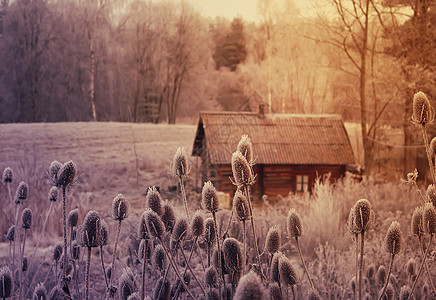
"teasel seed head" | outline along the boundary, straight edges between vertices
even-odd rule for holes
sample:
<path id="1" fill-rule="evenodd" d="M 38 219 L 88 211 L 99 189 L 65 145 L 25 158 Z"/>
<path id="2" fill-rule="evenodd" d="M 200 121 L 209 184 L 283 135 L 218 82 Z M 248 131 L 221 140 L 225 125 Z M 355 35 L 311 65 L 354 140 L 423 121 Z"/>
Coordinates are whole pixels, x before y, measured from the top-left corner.
<path id="1" fill-rule="evenodd" d="M 355 236 L 358 232 L 358 231 L 355 224 L 355 212 L 354 205 L 350 210 L 348 217 L 347 223 L 347 227 L 351 235 Z"/>
<path id="2" fill-rule="evenodd" d="M 146 219 L 146 213 L 145 210 L 141 216 L 138 228 L 138 238 L 143 239 L 148 239 L 149 237 L 149 235 L 147 230 Z"/>
<path id="3" fill-rule="evenodd" d="M 252 165 L 254 160 L 253 157 L 253 152 L 251 138 L 247 135 L 242 135 L 242 136 L 237 146 L 237 148 L 236 150 L 242 153 L 242 154 L 246 159 L 249 164 Z"/>
<path id="4" fill-rule="evenodd" d="M 400 223 L 396 221 L 393 221 L 389 227 L 386 235 L 385 242 L 385 251 L 390 254 L 394 255 L 398 255 L 400 253 L 401 249 L 402 235 Z"/>
<path id="5" fill-rule="evenodd" d="M 179 147 L 176 152 L 173 159 L 171 174 L 174 176 L 181 177 L 187 176 L 189 172 L 189 161 L 188 157 L 186 153 L 186 149 L 183 147 Z"/>
<path id="6" fill-rule="evenodd" d="M 205 270 L 205 282 L 208 287 L 211 288 L 215 287 L 217 283 L 218 274 L 215 267 L 211 266 Z"/>
<path id="7" fill-rule="evenodd" d="M 306 299 L 309 300 L 321 300 L 321 298 L 317 290 L 315 289 L 310 289 L 307 294 Z"/>
<path id="8" fill-rule="evenodd" d="M 174 228 L 172 232 L 172 239 L 177 242 L 182 240 L 186 238 L 188 234 L 189 223 L 186 217 L 180 216 L 176 221 Z"/>
<path id="9" fill-rule="evenodd" d="M 387 273 L 386 267 L 384 265 L 380 265 L 377 271 L 376 276 L 376 280 L 378 284 L 382 286 L 385 282 Z"/>
<path id="10" fill-rule="evenodd" d="M 124 268 L 119 280 L 118 287 L 119 298 L 122 300 L 127 300 L 129 296 L 135 292 L 136 292 L 136 289 L 134 280 L 134 276 L 130 269 L 128 268 Z"/>
<path id="11" fill-rule="evenodd" d="M 280 232 L 278 226 L 274 226 L 269 229 L 269 230 L 266 237 L 265 248 L 265 250 L 271 254 L 275 254 L 274 253 L 279 251 L 280 250 L 281 242 L 281 237 Z"/>
<path id="12" fill-rule="evenodd" d="M 162 202 L 162 198 L 159 192 L 154 185 L 153 187 L 149 187 L 146 197 L 146 206 L 155 212 L 160 216 L 164 215 L 163 214 Z"/>
<path id="13" fill-rule="evenodd" d="M 153 291 L 153 299 L 156 300 L 170 300 L 171 294 L 171 284 L 169 280 L 167 279 L 166 278 L 164 283 L 162 276 L 161 278 L 159 278 Z M 159 295 L 160 292 L 160 297 Z"/>
<path id="14" fill-rule="evenodd" d="M 144 213 L 145 221 L 147 229 L 148 234 L 152 237 L 156 238 L 160 238 L 164 235 L 165 231 L 165 227 L 161 219 L 158 214 L 154 211 L 150 209 L 146 209 Z"/>
<path id="15" fill-rule="evenodd" d="M 108 227 L 107 223 L 103 220 L 101 220 L 100 229 L 100 246 L 106 246 L 108 243 L 108 238 L 109 234 L 108 231 Z"/>
<path id="16" fill-rule="evenodd" d="M 128 215 L 130 204 L 128 200 L 121 194 L 119 194 L 113 199 L 111 211 L 113 219 L 120 221 L 124 220 Z"/>
<path id="17" fill-rule="evenodd" d="M 58 197 L 58 191 L 57 187 L 53 186 L 50 190 L 48 194 L 48 200 L 52 202 L 56 202 Z"/>
<path id="18" fill-rule="evenodd" d="M 290 237 L 297 238 L 302 236 L 303 232 L 302 224 L 300 214 L 293 208 L 289 210 L 287 218 L 287 228 L 288 234 Z"/>
<path id="19" fill-rule="evenodd" d="M 406 270 L 409 277 L 412 277 L 416 275 L 416 261 L 412 256 L 408 261 L 406 265 Z"/>
<path id="20" fill-rule="evenodd" d="M 202 201 L 205 208 L 208 212 L 214 213 L 218 211 L 219 209 L 219 201 L 217 192 L 211 181 L 206 181 L 208 182 L 205 182 L 203 187 L 202 190 Z"/>
<path id="21" fill-rule="evenodd" d="M 373 216 L 372 206 L 371 206 L 370 202 L 366 199 L 359 199 L 354 206 L 354 222 L 356 230 L 360 233 L 366 231 L 370 228 L 372 222 Z"/>
<path id="22" fill-rule="evenodd" d="M 101 219 L 99 213 L 95 211 L 89 211 L 85 217 L 83 223 L 81 241 L 83 247 L 96 247 L 100 246 L 101 223 Z"/>
<path id="23" fill-rule="evenodd" d="M 57 182 L 56 186 L 61 187 L 66 187 L 74 182 L 77 171 L 77 167 L 75 163 L 74 162 L 70 160 L 62 165 L 57 174 Z"/>
<path id="24" fill-rule="evenodd" d="M 138 292 L 135 292 L 131 294 L 127 299 L 128 300 L 141 300 L 140 295 Z"/>
<path id="25" fill-rule="evenodd" d="M 218 290 L 215 288 L 210 289 L 207 293 L 206 298 L 208 300 L 220 300 L 220 296 Z"/>
<path id="26" fill-rule="evenodd" d="M 427 203 L 424 205 L 423 216 L 423 220 L 424 228 L 426 232 L 432 235 L 436 232 L 436 210 L 432 203 Z"/>
<path id="27" fill-rule="evenodd" d="M 243 276 L 242 276 L 236 289 L 235 294 L 233 299 L 236 300 L 248 300 L 246 299 L 266 300 L 268 296 L 263 285 L 259 276 L 255 272 L 251 271 Z"/>
<path id="28" fill-rule="evenodd" d="M 376 273 L 376 267 L 374 263 L 372 263 L 367 267 L 366 272 L 366 277 L 369 279 L 373 279 Z"/>
<path id="29" fill-rule="evenodd" d="M 292 265 L 290 261 L 287 257 L 283 255 L 279 260 L 279 269 L 280 277 L 281 281 L 286 283 L 287 285 L 292 286 L 296 284 L 298 282 L 296 270 L 295 269 Z"/>
<path id="30" fill-rule="evenodd" d="M 407 285 L 405 285 L 401 287 L 400 291 L 400 295 L 399 299 L 402 300 L 408 300 L 411 293 L 411 288 Z"/>
<path id="31" fill-rule="evenodd" d="M 28 267 L 28 259 L 27 257 L 23 257 L 22 266 L 22 271 L 25 272 L 27 271 Z"/>
<path id="32" fill-rule="evenodd" d="M 191 222 L 191 229 L 193 236 L 198 238 L 199 237 L 203 235 L 205 230 L 205 222 L 203 214 L 201 210 L 197 210 L 195 214 L 193 216 Z"/>
<path id="33" fill-rule="evenodd" d="M 39 283 L 35 288 L 33 293 L 32 300 L 48 300 L 48 296 L 47 291 L 43 283 Z"/>
<path id="34" fill-rule="evenodd" d="M 227 268 L 235 272 L 239 272 L 242 270 L 244 261 L 243 260 L 243 256 L 241 246 L 239 242 L 234 238 L 226 238 L 223 243 L 222 248 L 222 249 L 224 256 L 224 261 L 226 265 Z"/>
<path id="35" fill-rule="evenodd" d="M 207 218 L 205 221 L 205 240 L 207 244 L 212 245 L 215 243 L 216 239 L 216 235 L 215 226 L 214 222 L 212 218 Z"/>
<path id="36" fill-rule="evenodd" d="M 163 213 L 161 217 L 162 220 L 165 226 L 165 230 L 168 232 L 172 232 L 175 225 L 176 219 L 176 217 L 174 209 L 170 204 L 168 200 L 166 200 L 163 205 Z"/>
<path id="37" fill-rule="evenodd" d="M 413 235 L 418 237 L 422 237 L 424 234 L 423 214 L 423 209 L 421 206 L 415 208 L 413 213 L 412 215 L 411 226 L 411 230 Z"/>
<path id="38" fill-rule="evenodd" d="M 13 172 L 11 168 L 10 167 L 6 167 L 3 172 L 2 177 L 2 183 L 5 184 L 12 183 L 13 179 Z"/>
<path id="39" fill-rule="evenodd" d="M 428 123 L 432 123 L 434 118 L 434 112 L 429 101 L 427 97 L 423 92 L 420 91 L 416 93 L 415 94 L 413 98 L 413 105 L 412 122 L 416 124 L 416 125 L 420 125 L 424 126 Z"/>
<path id="40" fill-rule="evenodd" d="M 272 262 L 271 263 L 270 276 L 271 280 L 275 282 L 280 283 L 279 261 L 282 256 L 284 256 L 285 255 L 281 252 L 277 252 L 273 254 Z"/>
<path id="41" fill-rule="evenodd" d="M 249 204 L 247 198 L 242 192 L 238 189 L 235 194 L 233 200 L 233 208 L 235 211 L 238 218 L 241 222 L 244 221 L 248 220 L 250 217 Z"/>
<path id="42" fill-rule="evenodd" d="M 232 160 L 231 160 L 233 176 L 236 186 L 240 187 L 244 186 L 251 185 L 254 183 L 254 177 L 251 166 L 245 157 L 240 151 L 237 151 L 232 154 Z"/>
<path id="43" fill-rule="evenodd" d="M 434 205 L 432 206 L 436 207 L 436 190 L 434 185 L 432 184 L 430 184 L 427 189 L 426 193 L 428 201 L 429 201 Z"/>
<path id="44" fill-rule="evenodd" d="M 271 300 L 283 300 L 283 296 L 281 292 L 280 288 L 276 282 L 274 282 L 269 284 L 269 289 L 268 287 L 269 295 Z"/>
<path id="45" fill-rule="evenodd" d="M 22 223 L 22 227 L 26 229 L 30 229 L 32 224 L 32 210 L 29 208 L 25 208 L 22 212 L 22 218 L 21 216 Z"/>
<path id="46" fill-rule="evenodd" d="M 23 203 L 28 197 L 28 191 L 29 187 L 28 184 L 22 181 L 21 181 L 18 186 L 16 191 L 15 198 L 15 203 L 18 204 Z"/>
<path id="47" fill-rule="evenodd" d="M 76 209 L 71 210 L 68 215 L 67 219 L 67 223 L 69 227 L 76 227 L 78 223 L 79 213 L 78 208 L 74 208 Z"/>
<path id="48" fill-rule="evenodd" d="M 0 268 L 0 297 L 1 299 L 5 299 L 11 297 L 13 290 L 13 279 L 11 271 L 8 266 L 7 266 Z"/>
<path id="49" fill-rule="evenodd" d="M 53 250 L 52 259 L 56 261 L 60 261 L 59 260 L 63 252 L 63 245 L 61 243 L 57 243 L 54 248 Z"/>
<path id="50" fill-rule="evenodd" d="M 151 258 L 152 248 L 152 244 L 150 240 L 148 239 L 141 239 L 141 241 L 138 248 L 138 258 L 143 260 L 145 255 L 145 259 L 149 259 Z"/>
<path id="51" fill-rule="evenodd" d="M 153 257 L 153 262 L 156 267 L 162 272 L 164 271 L 167 265 L 167 259 L 165 251 L 162 245 L 158 244 L 154 250 Z"/>
<path id="52" fill-rule="evenodd" d="M 73 241 L 72 246 L 72 257 L 74 260 L 78 260 L 80 256 L 80 246 L 78 242 L 77 241 Z"/>
<path id="53" fill-rule="evenodd" d="M 434 160 L 436 156 L 436 137 L 433 137 L 430 143 L 429 148 L 430 148 L 429 151 L 432 159 L 434 162 Z"/>
<path id="54" fill-rule="evenodd" d="M 388 283 L 387 287 L 386 288 L 385 292 L 382 298 L 380 299 L 384 300 L 393 300 L 394 298 L 395 292 L 394 294 L 394 289 L 391 283 Z M 383 289 L 379 291 L 379 296 L 383 290 Z M 378 297 L 380 298 L 380 296 Z"/>
<path id="55" fill-rule="evenodd" d="M 10 242 L 14 241 L 15 237 L 15 226 L 13 225 L 11 225 L 8 230 L 7 234 L 6 235 L 6 239 Z"/>
<path id="56" fill-rule="evenodd" d="M 58 182 L 58 173 L 59 171 L 62 167 L 62 163 L 56 160 L 52 161 L 47 172 L 50 180 L 52 184 L 56 186 Z"/>

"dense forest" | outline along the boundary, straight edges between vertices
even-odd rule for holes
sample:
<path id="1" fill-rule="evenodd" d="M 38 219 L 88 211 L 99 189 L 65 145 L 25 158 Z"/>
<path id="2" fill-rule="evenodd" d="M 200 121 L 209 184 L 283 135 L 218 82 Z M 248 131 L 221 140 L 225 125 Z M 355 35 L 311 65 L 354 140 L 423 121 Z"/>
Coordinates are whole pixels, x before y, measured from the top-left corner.
<path id="1" fill-rule="evenodd" d="M 308 12 L 299 12 L 292 0 L 264 0 L 252 1 L 258 8 L 260 19 L 255 22 L 238 17 L 232 19 L 203 17 L 188 1 L 106 0 L 1 0 L 0 15 L 0 122 L 109 121 L 150 122 L 195 122 L 200 110 L 244 110 L 244 103 L 255 97 L 265 101 L 271 113 L 340 113 L 345 121 L 360 122 L 366 165 L 370 165 L 376 141 L 383 132 L 379 129 L 388 124 L 404 131 L 404 145 L 413 145 L 415 140 L 410 121 L 412 96 L 418 90 L 424 91 L 432 102 L 436 94 L 436 3 L 431 0 L 322 0 Z M 405 155 L 405 166 L 414 164 Z"/>

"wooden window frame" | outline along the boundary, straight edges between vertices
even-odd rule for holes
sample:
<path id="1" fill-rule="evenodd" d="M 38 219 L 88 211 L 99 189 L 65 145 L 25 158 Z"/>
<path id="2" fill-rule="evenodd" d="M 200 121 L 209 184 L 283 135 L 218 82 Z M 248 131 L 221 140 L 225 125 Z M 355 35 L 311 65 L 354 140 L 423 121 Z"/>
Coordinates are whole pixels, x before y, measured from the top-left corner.
<path id="1" fill-rule="evenodd" d="M 306 174 L 297 174 L 295 178 L 296 188 L 296 192 L 306 192 L 310 191 L 310 175 Z"/>

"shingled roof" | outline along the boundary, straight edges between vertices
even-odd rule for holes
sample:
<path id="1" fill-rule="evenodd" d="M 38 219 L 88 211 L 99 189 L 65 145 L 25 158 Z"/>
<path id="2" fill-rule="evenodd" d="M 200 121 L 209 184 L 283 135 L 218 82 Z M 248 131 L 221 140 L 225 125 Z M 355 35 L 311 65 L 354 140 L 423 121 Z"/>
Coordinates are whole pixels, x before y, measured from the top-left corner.
<path id="1" fill-rule="evenodd" d="M 341 117 L 336 115 L 278 114 L 264 115 L 248 112 L 205 112 L 200 115 L 192 153 L 193 156 L 201 156 L 203 141 L 205 137 L 210 163 L 214 165 L 230 164 L 231 157 L 242 135 L 246 134 L 251 138 L 253 145 L 253 151 L 256 158 L 255 164 L 282 164 L 305 165 L 347 165 L 355 162 L 351 145 Z"/>

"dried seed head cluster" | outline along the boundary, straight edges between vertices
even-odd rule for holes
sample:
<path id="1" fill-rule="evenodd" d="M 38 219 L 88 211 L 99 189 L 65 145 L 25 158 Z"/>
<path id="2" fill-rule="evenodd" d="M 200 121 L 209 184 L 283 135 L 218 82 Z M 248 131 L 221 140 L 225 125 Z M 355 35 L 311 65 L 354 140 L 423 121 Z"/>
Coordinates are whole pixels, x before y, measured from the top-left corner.
<path id="1" fill-rule="evenodd" d="M 408 276 L 410 276 L 411 277 L 416 275 L 416 261 L 412 256 L 408 261 L 406 265 L 406 269 Z"/>
<path id="2" fill-rule="evenodd" d="M 411 288 L 409 286 L 405 285 L 401 287 L 400 292 L 399 299 L 401 300 L 405 300 L 409 299 L 409 297 L 411 293 Z"/>
<path id="3" fill-rule="evenodd" d="M 26 229 L 30 229 L 30 228 L 32 224 L 32 210 L 29 208 L 25 208 L 22 213 L 22 218 L 21 216 L 22 223 L 22 227 Z"/>
<path id="4" fill-rule="evenodd" d="M 383 300 L 393 300 L 395 294 L 394 289 L 391 283 L 388 283 L 384 294 L 381 298 Z M 384 289 L 380 290 L 379 295 L 383 290 Z M 378 297 L 379 299 L 380 297 L 380 296 Z"/>
<path id="5" fill-rule="evenodd" d="M 385 280 L 387 275 L 387 271 L 385 266 L 384 265 L 380 265 L 377 271 L 376 276 L 377 283 L 381 286 L 385 283 Z"/>
<path id="6" fill-rule="evenodd" d="M 371 280 L 372 279 L 373 279 L 376 273 L 376 267 L 374 263 L 371 263 L 366 270 L 366 277 Z"/>
<path id="7" fill-rule="evenodd" d="M 157 238 L 161 238 L 163 235 L 165 231 L 165 227 L 161 219 L 158 214 L 154 211 L 150 209 L 146 209 L 144 213 L 146 228 L 147 226 L 147 231 L 151 237 Z"/>
<path id="8" fill-rule="evenodd" d="M 0 298 L 5 299 L 11 297 L 11 296 L 13 289 L 13 279 L 12 274 L 10 269 L 7 266 L 0 269 Z"/>
<path id="9" fill-rule="evenodd" d="M 426 232 L 432 235 L 436 233 L 436 210 L 433 205 L 432 203 L 427 203 L 424 205 L 423 214 L 423 222 L 424 228 Z"/>
<path id="10" fill-rule="evenodd" d="M 236 289 L 235 294 L 233 300 L 244 300 L 248 299 L 265 300 L 267 299 L 267 294 L 259 276 L 255 272 L 251 271 L 243 276 L 242 276 Z"/>
<path id="11" fill-rule="evenodd" d="M 14 241 L 15 237 L 15 226 L 13 225 L 11 225 L 8 230 L 7 234 L 6 235 L 6 239 L 10 242 Z"/>
<path id="12" fill-rule="evenodd" d="M 89 211 L 85 217 L 83 222 L 83 226 L 81 231 L 81 245 L 88 248 L 100 246 L 101 223 L 101 219 L 99 213 L 95 211 Z"/>
<path id="13" fill-rule="evenodd" d="M 64 187 L 64 188 L 73 183 L 77 172 L 77 168 L 76 164 L 72 161 L 67 161 L 69 162 L 64 163 L 57 173 L 57 181 L 56 186 L 60 187 Z"/>
<path id="14" fill-rule="evenodd" d="M 28 188 L 29 190 L 28 184 L 22 181 L 21 181 L 18 186 L 16 191 L 15 198 L 15 203 L 18 204 L 23 203 L 28 197 Z"/>
<path id="15" fill-rule="evenodd" d="M 430 201 L 433 205 L 434 207 L 436 204 L 436 190 L 434 185 L 432 184 L 430 184 L 427 189 L 426 193 L 428 201 Z"/>
<path id="16" fill-rule="evenodd" d="M 223 243 L 222 248 L 222 249 L 224 256 L 224 261 L 226 265 L 227 268 L 231 270 L 236 272 L 240 272 L 242 270 L 243 264 L 243 259 L 241 246 L 239 242 L 234 238 L 226 238 Z"/>
<path id="17" fill-rule="evenodd" d="M 249 164 L 252 165 L 254 160 L 253 157 L 253 148 L 252 144 L 251 139 L 248 135 L 242 135 L 242 136 L 237 146 L 237 148 L 236 150 L 240 152 L 246 159 Z"/>
<path id="18" fill-rule="evenodd" d="M 317 290 L 313 289 L 310 289 L 307 294 L 306 299 L 311 300 L 321 300 L 321 298 Z"/>
<path id="19" fill-rule="evenodd" d="M 143 212 L 143 214 L 141 216 L 138 228 L 138 238 L 142 239 L 146 239 L 149 238 L 147 229 L 146 220 L 146 212 Z"/>
<path id="20" fill-rule="evenodd" d="M 202 201 L 205 208 L 208 212 L 214 213 L 218 211 L 219 209 L 219 201 L 217 192 L 211 181 L 206 181 L 208 182 L 205 182 L 203 187 L 202 190 Z"/>
<path id="21" fill-rule="evenodd" d="M 183 147 L 179 147 L 176 152 L 173 159 L 172 168 L 171 172 L 173 176 L 181 177 L 185 176 L 189 174 L 189 162 L 188 157 L 186 153 L 186 149 Z"/>
<path id="22" fill-rule="evenodd" d="M 429 146 L 429 150 L 431 157 L 433 161 L 433 163 L 436 156 L 436 137 L 433 137 L 431 141 Z"/>
<path id="23" fill-rule="evenodd" d="M 68 215 L 67 219 L 67 223 L 69 227 L 76 227 L 78 223 L 79 213 L 78 208 L 71 210 Z"/>
<path id="24" fill-rule="evenodd" d="M 156 247 L 153 254 L 153 262 L 156 267 L 162 272 L 164 271 L 167 265 L 167 259 L 165 251 L 162 245 L 158 244 Z"/>
<path id="25" fill-rule="evenodd" d="M 112 217 L 116 220 L 121 221 L 125 219 L 128 215 L 130 205 L 128 201 L 122 194 L 118 194 L 113 200 L 111 209 Z"/>
<path id="26" fill-rule="evenodd" d="M 62 163 L 58 162 L 60 161 L 54 160 L 56 161 L 52 161 L 49 167 L 48 172 L 49 179 L 50 179 L 53 185 L 57 185 L 58 181 L 58 173 L 59 171 L 62 167 Z"/>
<path id="27" fill-rule="evenodd" d="M 157 187 L 153 186 L 148 189 L 146 197 L 146 207 L 149 208 L 155 212 L 160 216 L 164 215 L 163 214 L 162 202 L 162 198 L 159 192 L 156 188 Z"/>
<path id="28" fill-rule="evenodd" d="M 218 275 L 216 270 L 215 267 L 211 266 L 205 270 L 205 281 L 206 285 L 210 288 L 216 287 Z"/>
<path id="29" fill-rule="evenodd" d="M 271 263 L 270 276 L 271 279 L 275 282 L 280 283 L 279 261 L 281 257 L 282 257 L 285 255 L 281 252 L 276 252 L 273 256 Z"/>
<path id="30" fill-rule="evenodd" d="M 152 248 L 152 244 L 150 240 L 148 239 L 142 239 L 138 248 L 138 258 L 141 259 L 149 259 L 151 258 Z"/>
<path id="31" fill-rule="evenodd" d="M 58 197 L 58 191 L 57 186 L 56 188 L 55 186 L 51 188 L 48 194 L 48 200 L 52 202 L 56 202 Z"/>
<path id="32" fill-rule="evenodd" d="M 2 183 L 5 184 L 12 183 L 13 179 L 13 172 L 11 168 L 10 167 L 6 167 L 3 172 L 2 177 Z"/>
<path id="33" fill-rule="evenodd" d="M 293 238 L 297 238 L 302 236 L 303 232 L 302 224 L 300 214 L 293 208 L 289 210 L 287 218 L 287 231 L 289 236 Z"/>
<path id="34" fill-rule="evenodd" d="M 216 239 L 216 235 L 215 226 L 214 222 L 212 218 L 207 218 L 205 221 L 205 240 L 207 244 L 212 245 L 215 243 Z"/>
<path id="35" fill-rule="evenodd" d="M 251 185 L 254 183 L 254 177 L 252 169 L 249 163 L 245 157 L 240 151 L 237 151 L 232 154 L 232 158 L 231 162 L 234 181 L 236 185 L 236 186 L 240 187 L 244 186 Z"/>
<path id="36" fill-rule="evenodd" d="M 187 218 L 185 217 L 181 217 L 177 219 L 174 227 L 172 233 L 172 239 L 177 242 L 182 240 L 185 239 L 188 233 L 189 224 Z"/>
<path id="37" fill-rule="evenodd" d="M 165 279 L 165 283 L 163 278 L 159 278 L 153 291 L 153 299 L 158 300 L 166 300 L 170 299 L 171 295 L 171 284 L 169 280 L 167 279 Z"/>
<path id="38" fill-rule="evenodd" d="M 39 283 L 35 288 L 33 293 L 32 300 L 47 300 L 48 298 L 47 291 L 43 283 Z"/>
<path id="39" fill-rule="evenodd" d="M 413 103 L 412 122 L 417 125 L 421 125 L 424 126 L 429 123 L 432 123 L 434 119 L 434 111 L 427 97 L 423 92 L 419 91 L 414 95 L 413 99 Z"/>
<path id="40" fill-rule="evenodd" d="M 134 280 L 134 276 L 132 272 L 129 268 L 124 268 L 123 271 L 122 275 L 120 277 L 118 285 L 118 291 L 120 299 L 125 300 L 127 300 L 129 296 L 135 292 L 136 288 Z"/>
<path id="41" fill-rule="evenodd" d="M 271 254 L 275 254 L 274 253 L 279 251 L 280 250 L 281 240 L 280 232 L 278 226 L 274 226 L 269 229 L 269 230 L 266 237 L 265 248 L 265 250 Z"/>
<path id="42" fill-rule="evenodd" d="M 74 240 L 76 241 L 73 241 L 72 246 L 72 258 L 75 260 L 79 259 L 80 253 L 80 246 L 78 242 L 78 241 Z"/>
<path id="43" fill-rule="evenodd" d="M 385 248 L 386 252 L 393 255 L 397 255 L 400 253 L 401 249 L 402 234 L 401 229 L 399 222 L 395 221 L 393 221 L 389 227 L 386 235 L 385 242 Z"/>
<path id="44" fill-rule="evenodd" d="M 423 218 L 423 208 L 421 207 L 416 207 L 412 215 L 411 226 L 411 230 L 413 235 L 418 237 L 422 237 L 424 233 Z"/>
<path id="45" fill-rule="evenodd" d="M 295 269 L 292 265 L 290 261 L 287 257 L 283 255 L 283 256 L 280 257 L 279 261 L 279 265 L 278 267 L 281 281 L 290 286 L 297 284 L 298 280 L 297 278 L 297 274 Z"/>
<path id="46" fill-rule="evenodd" d="M 63 252 L 63 245 L 59 243 L 57 243 L 54 248 L 53 251 L 52 259 L 55 261 L 59 261 L 60 258 Z"/>
<path id="47" fill-rule="evenodd" d="M 106 246 L 108 243 L 108 238 L 109 234 L 108 231 L 108 227 L 107 223 L 103 220 L 101 220 L 100 229 L 100 246 Z"/>
<path id="48" fill-rule="evenodd" d="M 249 204 L 247 198 L 240 190 L 237 190 L 234 196 L 233 203 L 233 208 L 235 211 L 237 216 L 240 221 L 245 221 L 249 219 L 250 217 L 249 208 Z"/>
<path id="49" fill-rule="evenodd" d="M 373 217 L 373 213 L 371 204 L 370 203 L 367 199 L 359 199 L 354 206 L 354 222 L 355 228 L 359 233 L 365 231 L 369 229 L 371 225 Z"/>
<path id="50" fill-rule="evenodd" d="M 203 235 L 205 230 L 205 222 L 203 214 L 199 209 L 194 215 L 192 218 L 191 225 L 191 229 L 193 236 L 198 238 L 199 237 Z"/>
<path id="51" fill-rule="evenodd" d="M 127 299 L 128 300 L 141 300 L 140 294 L 137 292 L 135 292 L 131 294 Z"/>
<path id="52" fill-rule="evenodd" d="M 168 200 L 167 199 L 164 203 L 163 208 L 163 213 L 161 217 L 162 220 L 165 226 L 165 230 L 168 232 L 172 232 L 173 229 L 176 221 L 176 217 L 175 213 L 174 208 L 170 205 Z"/>
<path id="53" fill-rule="evenodd" d="M 276 282 L 272 282 L 274 283 L 270 283 L 268 289 L 269 295 L 271 300 L 283 300 L 283 296 L 281 292 L 280 288 Z"/>

